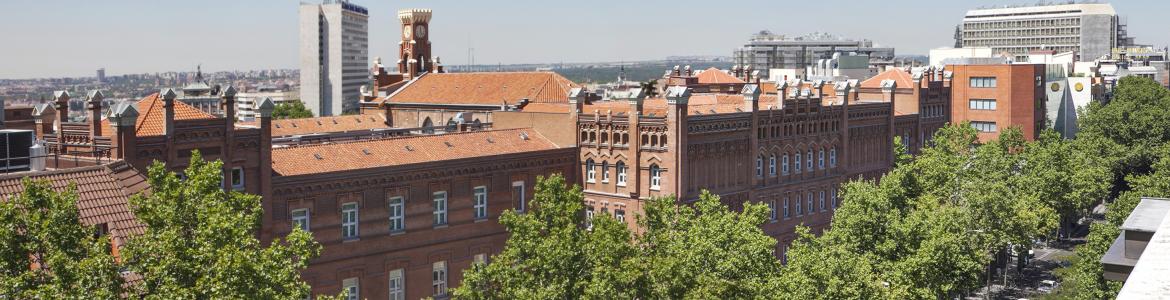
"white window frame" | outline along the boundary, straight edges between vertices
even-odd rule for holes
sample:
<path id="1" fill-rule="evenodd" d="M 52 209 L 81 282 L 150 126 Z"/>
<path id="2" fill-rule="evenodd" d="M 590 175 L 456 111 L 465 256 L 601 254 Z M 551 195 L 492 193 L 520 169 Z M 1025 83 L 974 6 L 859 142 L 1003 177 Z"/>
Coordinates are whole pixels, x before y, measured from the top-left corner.
<path id="1" fill-rule="evenodd" d="M 393 300 L 405 300 L 405 285 L 404 269 L 395 269 L 388 272 L 388 299 Z"/>
<path id="2" fill-rule="evenodd" d="M 595 164 L 593 160 L 589 158 L 586 162 L 586 176 L 587 180 L 586 181 L 590 183 L 595 183 L 596 181 L 596 175 Z"/>
<path id="3" fill-rule="evenodd" d="M 837 165 L 837 160 L 836 149 L 835 147 L 830 149 L 830 157 L 829 161 L 830 163 L 830 167 L 836 167 Z"/>
<path id="4" fill-rule="evenodd" d="M 781 171 L 783 175 L 789 175 L 790 171 L 790 166 L 789 161 L 790 163 L 790 158 L 789 154 L 785 153 L 783 156 L 782 160 Z"/>
<path id="5" fill-rule="evenodd" d="M 769 175 L 774 178 L 777 174 L 777 160 L 775 154 L 771 154 L 769 157 Z"/>
<path id="6" fill-rule="evenodd" d="M 789 219 L 791 215 L 790 214 L 789 205 L 790 199 L 787 197 L 785 197 L 782 204 L 783 208 L 783 218 L 785 219 Z"/>
<path id="7" fill-rule="evenodd" d="M 818 150 L 818 159 L 817 163 L 819 169 L 825 169 L 825 152 L 822 148 L 821 150 Z"/>
<path id="8" fill-rule="evenodd" d="M 448 195 L 446 191 L 437 191 L 432 193 L 433 222 L 433 226 L 442 226 L 448 224 L 448 217 L 447 213 L 448 207 Z"/>
<path id="9" fill-rule="evenodd" d="M 295 209 L 290 213 L 291 217 L 292 227 L 295 228 L 300 228 L 304 231 L 311 232 L 310 227 L 311 226 L 310 221 L 311 217 L 309 208 L 303 208 L 301 209 Z"/>
<path id="10" fill-rule="evenodd" d="M 356 300 L 360 299 L 360 286 L 359 279 L 355 277 L 351 278 L 347 278 L 342 281 L 342 290 L 348 292 L 345 299 L 350 300 Z"/>
<path id="11" fill-rule="evenodd" d="M 794 163 L 795 167 L 795 173 L 801 173 L 803 168 L 802 159 L 802 155 L 798 151 L 795 155 Z"/>
<path id="12" fill-rule="evenodd" d="M 391 233 L 401 232 L 405 230 L 404 215 L 405 217 L 405 198 L 401 196 L 394 196 L 387 199 L 389 228 Z"/>
<path id="13" fill-rule="evenodd" d="M 837 189 L 835 188 L 831 190 L 830 189 L 831 208 L 835 210 L 839 207 L 838 206 Z"/>
<path id="14" fill-rule="evenodd" d="M 439 261 L 432 264 L 432 292 L 434 297 L 442 297 L 448 295 L 447 282 L 447 267 L 445 261 Z"/>
<path id="15" fill-rule="evenodd" d="M 650 190 L 660 190 L 661 188 L 662 175 L 662 171 L 660 167 L 655 164 L 650 166 Z"/>
<path id="16" fill-rule="evenodd" d="M 813 156 L 813 152 L 811 149 L 807 151 L 806 163 L 807 165 L 806 167 L 807 171 L 811 172 L 815 171 L 814 166 Z"/>
<path id="17" fill-rule="evenodd" d="M 770 220 L 773 222 L 777 221 L 777 207 L 775 202 L 777 201 L 771 199 L 768 203 L 769 210 L 770 214 Z"/>
<path id="18" fill-rule="evenodd" d="M 241 167 L 234 167 L 231 171 L 231 185 L 234 190 L 243 190 L 245 187 L 244 169 Z"/>
<path id="19" fill-rule="evenodd" d="M 473 207 L 474 211 L 474 218 L 477 220 L 487 219 L 488 215 L 488 192 L 486 186 L 477 186 L 473 188 L 473 197 L 474 203 Z"/>
<path id="20" fill-rule="evenodd" d="M 348 202 L 343 204 L 342 205 L 342 237 L 346 240 L 356 239 L 360 236 L 359 225 L 360 216 L 359 211 L 359 206 L 357 202 Z"/>
<path id="21" fill-rule="evenodd" d="M 610 180 L 610 173 L 609 168 L 608 161 L 603 161 L 602 166 L 601 164 L 602 179 L 602 183 L 608 183 Z"/>
<path id="22" fill-rule="evenodd" d="M 826 195 L 824 190 L 820 190 L 819 193 L 818 198 L 820 210 L 821 212 L 827 211 L 825 195 Z"/>
<path id="23" fill-rule="evenodd" d="M 755 165 L 756 169 L 755 168 L 757 178 L 762 178 L 764 174 L 764 165 L 762 156 L 757 156 L 755 161 Z"/>
<path id="24" fill-rule="evenodd" d="M 812 214 L 816 211 L 814 206 L 813 197 L 814 197 L 813 192 L 809 191 L 811 192 L 807 192 L 806 200 L 807 210 L 807 214 L 811 215 Z"/>
<path id="25" fill-rule="evenodd" d="M 997 99 L 977 98 L 969 99 L 969 110 L 988 110 L 992 111 L 997 110 Z"/>
<path id="26" fill-rule="evenodd" d="M 517 200 L 518 207 L 517 212 L 524 212 L 526 208 L 526 198 L 525 181 L 515 181 L 512 183 L 512 187 L 513 199 Z M 517 194 L 516 187 L 520 188 Z"/>
<path id="27" fill-rule="evenodd" d="M 593 225 L 592 222 L 595 214 L 595 210 L 593 206 L 591 205 L 586 205 L 585 208 L 585 226 L 587 230 L 592 229 Z"/>
<path id="28" fill-rule="evenodd" d="M 804 215 L 804 214 L 801 197 L 800 197 L 798 193 L 795 199 L 795 203 L 794 201 L 795 206 L 796 216 L 800 216 Z"/>
<path id="29" fill-rule="evenodd" d="M 617 186 L 626 186 L 628 180 L 627 171 L 628 167 L 624 163 L 619 161 L 616 166 L 617 176 Z"/>
<path id="30" fill-rule="evenodd" d="M 625 210 L 623 209 L 615 209 L 614 214 L 615 219 L 619 222 L 624 224 L 625 222 Z"/>

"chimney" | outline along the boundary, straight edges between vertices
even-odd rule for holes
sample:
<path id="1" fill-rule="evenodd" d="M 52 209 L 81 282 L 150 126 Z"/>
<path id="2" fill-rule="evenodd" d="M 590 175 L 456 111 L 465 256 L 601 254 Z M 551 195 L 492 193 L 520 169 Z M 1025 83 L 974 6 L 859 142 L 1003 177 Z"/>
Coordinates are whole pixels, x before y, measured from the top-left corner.
<path id="1" fill-rule="evenodd" d="M 231 84 L 225 89 L 223 90 L 221 100 L 221 110 L 224 114 L 224 117 L 229 120 L 228 122 L 234 126 L 234 123 L 236 115 L 235 112 L 237 108 L 236 105 L 236 99 L 237 91 Z M 228 127 L 230 131 L 231 127 Z"/>
<path id="2" fill-rule="evenodd" d="M 57 121 L 63 126 L 64 123 L 68 122 L 69 106 L 70 95 L 69 92 L 63 90 L 54 92 L 54 96 L 56 108 L 58 119 Z"/>
<path id="3" fill-rule="evenodd" d="M 443 73 L 443 67 L 441 64 L 440 58 L 439 56 L 435 56 L 432 63 L 432 67 L 434 68 L 434 72 L 432 73 Z"/>
<path id="4" fill-rule="evenodd" d="M 112 152 L 112 158 L 117 159 L 127 159 L 134 155 L 136 143 L 136 130 L 135 126 L 139 113 L 132 103 L 126 102 L 121 102 L 111 106 L 108 115 L 108 119 L 114 132 L 111 136 L 111 143 L 115 148 Z"/>
<path id="5" fill-rule="evenodd" d="M 757 112 L 759 108 L 758 102 L 761 92 L 757 84 L 747 84 L 742 89 L 741 93 L 743 97 L 744 101 L 742 110 L 746 112 Z"/>
<path id="6" fill-rule="evenodd" d="M 777 98 L 777 102 L 774 107 L 778 109 L 782 109 L 784 107 L 784 103 L 788 96 L 788 88 L 789 88 L 787 80 L 781 80 L 776 82 Z"/>
<path id="7" fill-rule="evenodd" d="M 174 102 L 177 96 L 173 89 L 169 88 L 161 90 L 159 96 L 163 103 L 164 109 L 164 133 L 169 136 L 175 133 L 175 129 L 174 118 L 175 114 L 174 107 L 175 103 Z"/>
<path id="8" fill-rule="evenodd" d="M 693 76 L 693 72 L 691 67 L 690 65 L 686 65 L 685 68 L 685 75 L 689 77 L 689 76 Z"/>
<path id="9" fill-rule="evenodd" d="M 896 81 L 887 79 L 880 82 L 880 85 L 883 97 L 883 101 L 894 102 L 894 94 L 897 87 L 896 85 Z"/>
<path id="10" fill-rule="evenodd" d="M 35 122 L 36 137 L 43 140 L 45 135 L 54 132 L 54 124 L 56 121 L 56 109 L 54 109 L 53 105 L 49 103 L 42 103 L 34 106 L 33 115 Z"/>
<path id="11" fill-rule="evenodd" d="M 570 90 L 568 94 L 568 99 L 570 106 L 570 114 L 575 115 L 581 113 L 583 109 L 584 104 L 588 101 L 588 94 L 584 89 L 579 87 L 575 87 Z"/>
<path id="12" fill-rule="evenodd" d="M 846 81 L 841 81 L 834 84 L 835 95 L 838 101 L 841 101 L 842 104 L 849 101 L 849 97 L 851 93 L 852 86 L 850 82 Z"/>
<path id="13" fill-rule="evenodd" d="M 630 115 L 640 115 L 643 110 L 643 100 L 646 96 L 646 92 L 641 88 L 634 88 L 629 91 L 630 93 L 626 99 L 631 106 L 631 110 Z"/>
<path id="14" fill-rule="evenodd" d="M 679 65 L 675 65 L 673 68 L 673 76 L 678 77 L 678 76 L 682 76 Z"/>
<path id="15" fill-rule="evenodd" d="M 272 170 L 271 166 L 272 132 L 271 120 L 275 105 L 270 97 L 266 97 L 255 104 L 254 110 L 259 117 L 260 131 L 260 135 L 259 139 L 260 145 L 259 149 L 260 153 L 259 170 L 260 174 L 259 179 L 260 195 L 267 199 L 271 199 L 271 186 Z"/>
<path id="16" fill-rule="evenodd" d="M 99 90 L 95 90 L 89 93 L 87 104 L 90 114 L 88 122 L 91 135 L 91 138 L 99 136 L 102 136 L 101 116 L 102 110 L 102 101 L 104 97 L 103 93 Z"/>
<path id="17" fill-rule="evenodd" d="M 814 80 L 810 88 L 811 92 L 810 95 L 810 99 L 816 99 L 818 100 L 823 98 L 823 87 L 825 83 L 823 80 Z"/>

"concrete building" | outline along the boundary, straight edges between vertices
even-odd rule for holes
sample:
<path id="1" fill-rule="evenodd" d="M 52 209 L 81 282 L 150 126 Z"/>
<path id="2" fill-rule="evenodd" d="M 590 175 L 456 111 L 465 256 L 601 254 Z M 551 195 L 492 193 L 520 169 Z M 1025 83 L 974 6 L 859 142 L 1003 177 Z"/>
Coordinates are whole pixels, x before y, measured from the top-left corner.
<path id="1" fill-rule="evenodd" d="M 99 68 L 101 69 L 97 69 L 96 74 L 97 81 L 100 83 L 105 83 L 106 79 L 106 72 L 104 68 Z"/>
<path id="2" fill-rule="evenodd" d="M 301 3 L 300 8 L 300 77 L 301 100 L 316 116 L 329 116 L 358 111 L 358 104 L 361 99 L 360 88 L 368 82 L 368 13 L 367 9 L 346 0 L 326 0 L 321 4 Z"/>
<path id="3" fill-rule="evenodd" d="M 929 65 L 936 67 L 944 67 L 945 65 L 944 61 L 951 59 L 968 58 L 989 58 L 993 56 L 993 50 L 989 47 L 964 47 L 960 48 L 937 48 L 929 50 Z"/>
<path id="4" fill-rule="evenodd" d="M 240 93 L 237 94 L 237 105 L 236 116 L 239 121 L 250 121 L 255 120 L 258 116 L 258 112 L 254 107 L 266 98 L 271 100 L 276 105 L 280 105 L 294 102 L 298 100 L 299 93 L 295 91 L 271 90 L 259 90 L 254 92 Z"/>
<path id="5" fill-rule="evenodd" d="M 956 43 L 964 47 L 991 47 L 994 54 L 1007 53 L 1014 57 L 1016 61 L 1025 61 L 1028 53 L 1033 50 L 1052 50 L 1058 52 L 1077 52 L 1079 61 L 1089 61 L 1110 55 L 1113 48 L 1132 44 L 1132 38 L 1128 38 L 1125 22 L 1118 17 L 1111 4 L 1084 3 L 977 9 L 968 11 L 959 26 Z"/>
<path id="6" fill-rule="evenodd" d="M 861 55 L 834 53 L 830 59 L 818 59 L 816 63 L 805 68 L 805 80 L 817 80 L 837 82 L 840 81 L 855 80 L 864 81 L 877 74 L 877 67 L 870 67 L 870 58 L 866 55 Z"/>
<path id="7" fill-rule="evenodd" d="M 1170 289 L 1170 281 L 1165 280 L 1170 273 L 1170 217 L 1170 199 L 1143 197 L 1120 227 L 1121 232 L 1100 260 L 1104 279 L 1125 282 L 1116 299 L 1160 299 L 1166 297 L 1166 291 Z"/>
<path id="8" fill-rule="evenodd" d="M 745 45 L 733 52 L 733 58 L 736 65 L 761 71 L 760 76 L 767 78 L 771 81 L 802 79 L 793 77 L 785 78 L 776 78 L 771 75 L 773 69 L 782 69 L 803 70 L 807 67 L 812 66 L 820 59 L 832 59 L 835 53 L 852 53 L 856 55 L 869 55 L 870 61 L 890 61 L 894 59 L 894 48 L 880 47 L 874 47 L 873 41 L 848 39 L 822 33 L 816 33 L 804 36 L 792 37 L 775 34 L 765 30 L 753 35 Z"/>

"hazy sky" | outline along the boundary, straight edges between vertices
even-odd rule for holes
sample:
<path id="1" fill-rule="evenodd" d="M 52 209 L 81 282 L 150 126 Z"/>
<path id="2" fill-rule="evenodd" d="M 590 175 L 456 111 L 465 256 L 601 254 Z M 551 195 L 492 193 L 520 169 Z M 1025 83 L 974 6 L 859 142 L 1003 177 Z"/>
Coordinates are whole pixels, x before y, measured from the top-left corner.
<path id="1" fill-rule="evenodd" d="M 925 54 L 930 48 L 953 45 L 953 30 L 967 9 L 979 6 L 1030 3 L 1038 1 L 979 1 L 929 0 L 846 1 L 842 0 L 794 1 L 591 0 L 587 1 L 525 0 L 354 0 L 370 9 L 370 56 L 394 57 L 401 32 L 395 13 L 401 8 L 432 8 L 434 12 L 430 31 L 435 54 L 447 65 L 464 64 L 469 44 L 475 47 L 477 64 L 505 63 L 576 62 L 660 59 L 671 55 L 729 55 L 753 33 L 763 29 L 792 36 L 817 31 L 873 40 L 878 45 L 895 47 L 898 54 Z M 0 78 L 93 76 L 95 69 L 105 67 L 109 75 L 169 71 L 192 70 L 201 62 L 207 71 L 298 67 L 298 1 L 276 0 L 71 0 L 0 0 Z M 1170 1 L 1163 0 L 1113 1 L 1114 8 L 1129 20 L 1130 32 L 1141 43 L 1163 46 L 1170 44 Z"/>

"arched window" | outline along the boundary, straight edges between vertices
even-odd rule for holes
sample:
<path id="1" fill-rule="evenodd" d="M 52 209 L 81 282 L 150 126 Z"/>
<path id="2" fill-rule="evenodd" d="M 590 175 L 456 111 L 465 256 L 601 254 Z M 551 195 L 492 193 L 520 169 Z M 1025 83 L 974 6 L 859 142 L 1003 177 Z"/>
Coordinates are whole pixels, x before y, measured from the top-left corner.
<path id="1" fill-rule="evenodd" d="M 802 160 L 802 156 L 798 151 L 794 156 L 795 173 L 800 173 L 802 170 L 802 165 L 803 167 Z"/>
<path id="2" fill-rule="evenodd" d="M 813 152 L 811 149 L 807 151 L 806 158 L 807 167 L 806 169 L 810 172 L 814 170 Z"/>
<path id="3" fill-rule="evenodd" d="M 789 154 L 785 153 L 782 158 L 781 170 L 783 175 L 788 175 L 789 173 L 789 161 L 790 159 Z"/>
<path id="4" fill-rule="evenodd" d="M 612 143 L 615 144 L 622 144 L 621 140 L 621 136 L 620 133 L 616 132 L 615 132 L 613 133 L 612 134 Z"/>
<path id="5" fill-rule="evenodd" d="M 618 161 L 616 165 L 617 176 L 617 186 L 625 186 L 627 182 L 627 167 L 623 162 Z"/>
<path id="6" fill-rule="evenodd" d="M 775 154 L 771 154 L 769 158 L 769 175 L 773 177 L 777 176 L 777 160 Z"/>
<path id="7" fill-rule="evenodd" d="M 823 149 L 822 149 L 818 151 L 818 168 L 820 169 L 824 169 L 825 167 L 825 153 Z"/>
<path id="8" fill-rule="evenodd" d="M 834 147 L 830 149 L 829 159 L 830 167 L 836 167 L 837 163 L 837 158 L 835 146 Z"/>
<path id="9" fill-rule="evenodd" d="M 587 182 L 593 183 L 595 180 L 596 175 L 595 164 L 593 160 L 589 158 L 586 162 L 586 174 Z"/>
<path id="10" fill-rule="evenodd" d="M 602 172 L 602 182 L 604 183 L 608 183 L 610 177 L 609 166 L 607 161 L 603 161 L 603 162 L 601 166 Z"/>
<path id="11" fill-rule="evenodd" d="M 666 147 L 667 143 L 667 136 L 663 135 L 661 138 L 661 142 L 660 146 L 662 147 Z"/>
<path id="12" fill-rule="evenodd" d="M 658 135 L 655 135 L 651 136 L 651 146 L 657 147 L 658 145 L 659 147 L 658 140 Z"/>
<path id="13" fill-rule="evenodd" d="M 433 134 L 434 132 L 434 128 L 433 121 L 428 117 L 427 116 L 422 124 L 422 132 L 425 134 Z"/>
<path id="14" fill-rule="evenodd" d="M 646 146 L 650 145 L 649 142 L 650 142 L 649 135 L 644 133 L 644 134 L 641 135 L 641 141 L 640 139 L 641 145 L 642 146 Z"/>
<path id="15" fill-rule="evenodd" d="M 601 140 L 600 141 L 601 144 L 603 144 L 607 143 L 608 139 L 608 135 L 604 133 L 601 133 L 600 136 Z"/>
<path id="16" fill-rule="evenodd" d="M 596 140 L 596 133 L 592 131 L 590 131 L 589 134 L 589 142 L 595 142 Z"/>
<path id="17" fill-rule="evenodd" d="M 661 185 L 662 177 L 661 179 L 662 174 L 662 170 L 656 164 L 650 165 L 650 185 L 651 189 L 656 190 L 660 189 Z"/>
<path id="18" fill-rule="evenodd" d="M 628 145 L 629 143 L 629 137 L 628 133 L 622 133 L 622 144 L 624 145 Z"/>
<path id="19" fill-rule="evenodd" d="M 758 156 L 756 159 L 756 177 L 758 178 L 762 178 L 763 176 L 763 158 Z"/>
<path id="20" fill-rule="evenodd" d="M 581 134 L 581 142 L 588 142 L 588 132 L 586 131 L 582 131 Z"/>

